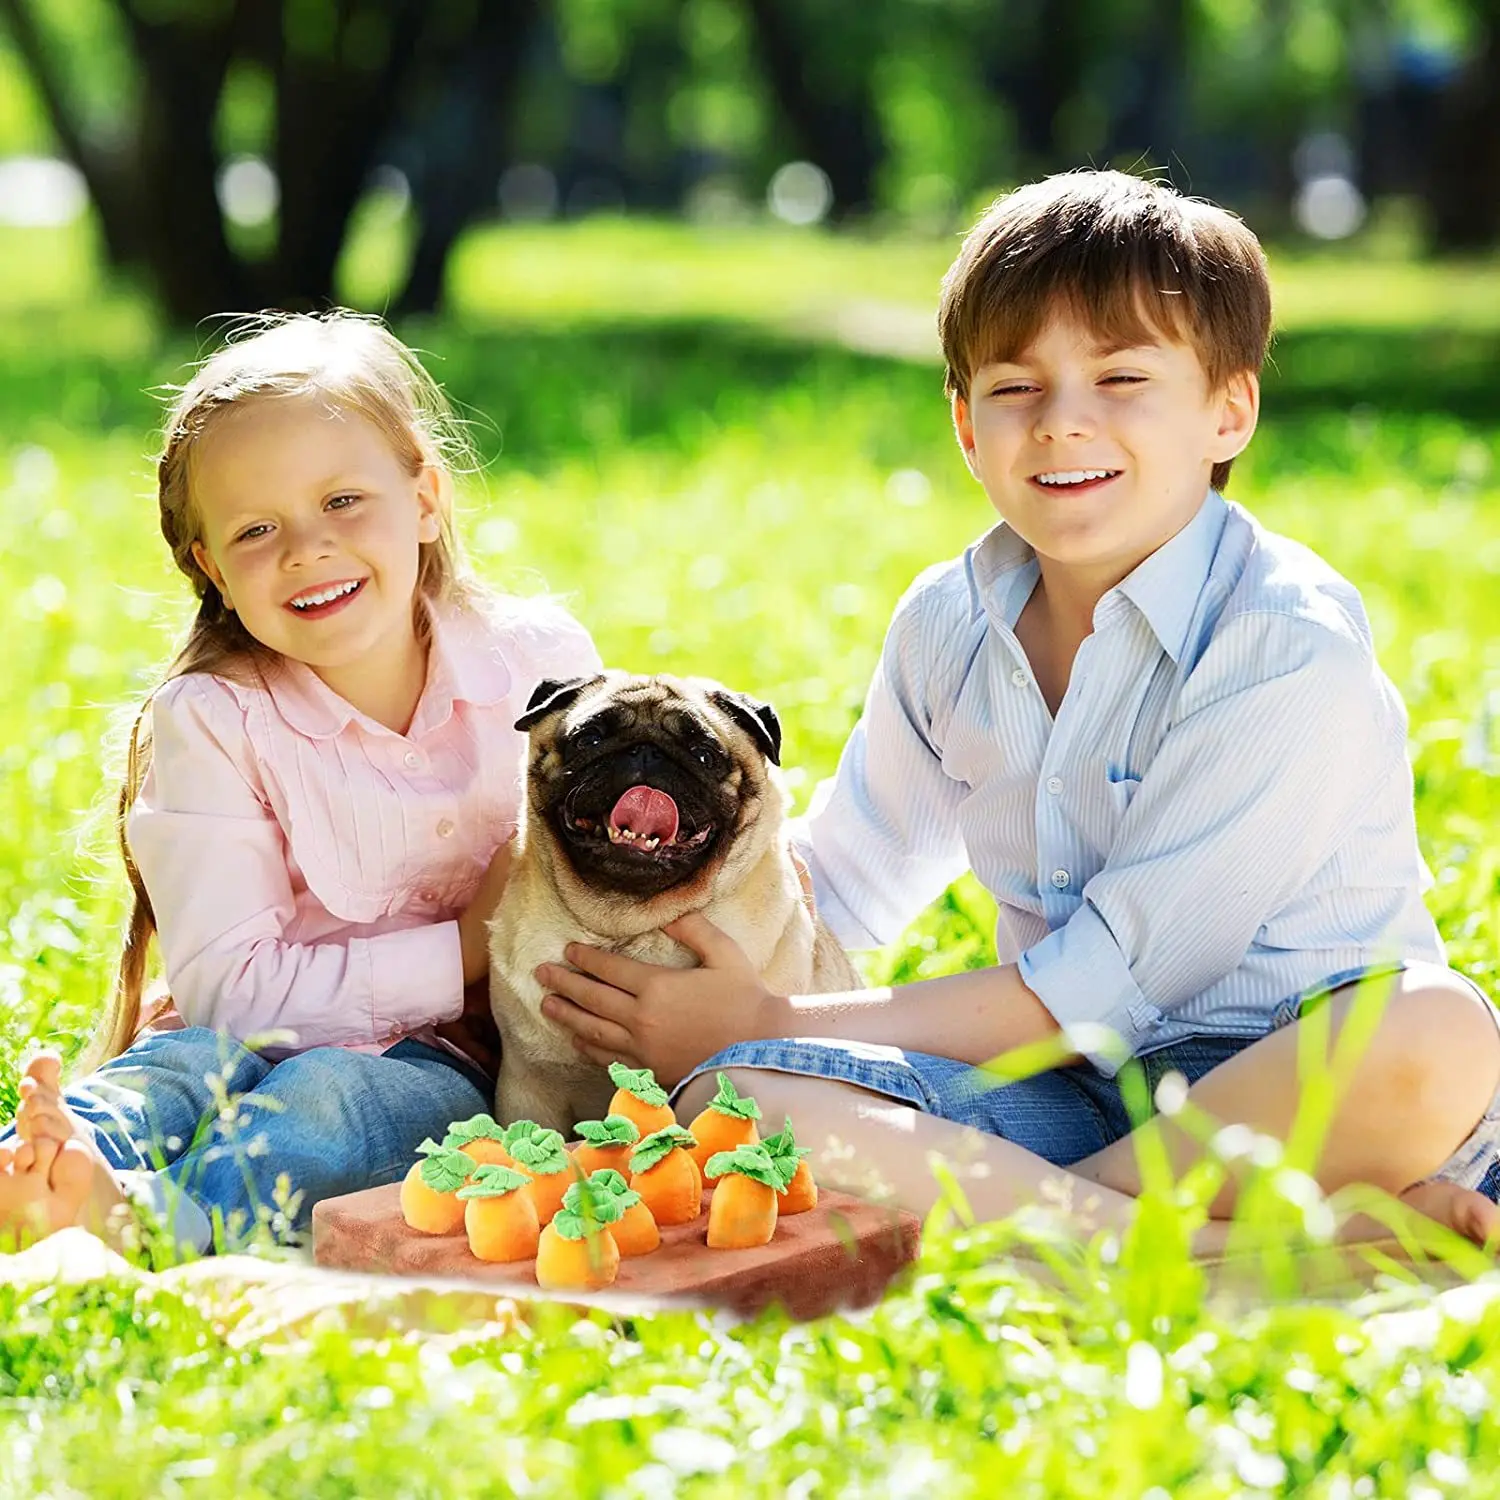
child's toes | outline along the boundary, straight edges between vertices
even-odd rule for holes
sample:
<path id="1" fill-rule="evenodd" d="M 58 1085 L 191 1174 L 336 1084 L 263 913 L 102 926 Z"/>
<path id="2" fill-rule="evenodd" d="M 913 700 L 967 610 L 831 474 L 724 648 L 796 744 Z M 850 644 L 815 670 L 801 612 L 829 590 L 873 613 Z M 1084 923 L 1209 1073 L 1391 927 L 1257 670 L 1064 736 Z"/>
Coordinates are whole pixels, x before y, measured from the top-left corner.
<path id="1" fill-rule="evenodd" d="M 23 1079 L 34 1080 L 36 1085 L 47 1091 L 58 1092 L 61 1086 L 61 1055 L 53 1050 L 45 1050 L 34 1055 L 27 1064 L 24 1070 Z M 22 1089 L 26 1088 L 23 1080 Z"/>

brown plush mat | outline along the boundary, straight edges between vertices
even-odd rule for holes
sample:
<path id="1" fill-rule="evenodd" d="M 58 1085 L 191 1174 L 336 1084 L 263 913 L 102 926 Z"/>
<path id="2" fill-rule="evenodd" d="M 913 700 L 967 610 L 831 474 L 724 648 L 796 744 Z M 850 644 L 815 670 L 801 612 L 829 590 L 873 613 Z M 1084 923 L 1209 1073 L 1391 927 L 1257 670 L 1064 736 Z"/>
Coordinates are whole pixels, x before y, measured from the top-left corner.
<path id="1" fill-rule="evenodd" d="M 773 1240 L 765 1246 L 735 1251 L 711 1249 L 706 1245 L 707 1211 L 691 1224 L 663 1229 L 661 1248 L 647 1255 L 623 1260 L 610 1294 L 657 1304 L 670 1301 L 708 1303 L 747 1316 L 776 1303 L 797 1319 L 815 1317 L 843 1307 L 868 1305 L 878 1299 L 892 1277 L 918 1254 L 921 1224 L 914 1215 L 825 1190 L 816 1209 L 780 1220 Z M 484 1282 L 522 1293 L 536 1289 L 533 1261 L 498 1266 L 474 1259 L 463 1236 L 431 1236 L 409 1229 L 400 1214 L 398 1186 L 392 1185 L 318 1202 L 312 1214 L 315 1259 L 320 1265 L 350 1270 Z"/>

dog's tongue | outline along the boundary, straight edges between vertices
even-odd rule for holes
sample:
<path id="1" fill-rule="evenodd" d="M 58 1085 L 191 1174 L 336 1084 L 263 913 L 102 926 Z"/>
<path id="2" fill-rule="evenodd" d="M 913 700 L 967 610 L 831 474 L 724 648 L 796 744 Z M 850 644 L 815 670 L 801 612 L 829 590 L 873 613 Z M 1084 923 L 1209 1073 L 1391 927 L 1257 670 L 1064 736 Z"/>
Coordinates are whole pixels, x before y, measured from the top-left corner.
<path id="1" fill-rule="evenodd" d="M 629 789 L 619 798 L 610 815 L 610 823 L 621 830 L 628 829 L 638 837 L 656 837 L 664 844 L 675 838 L 679 824 L 679 813 L 675 802 L 668 794 L 646 785 L 638 785 Z"/>

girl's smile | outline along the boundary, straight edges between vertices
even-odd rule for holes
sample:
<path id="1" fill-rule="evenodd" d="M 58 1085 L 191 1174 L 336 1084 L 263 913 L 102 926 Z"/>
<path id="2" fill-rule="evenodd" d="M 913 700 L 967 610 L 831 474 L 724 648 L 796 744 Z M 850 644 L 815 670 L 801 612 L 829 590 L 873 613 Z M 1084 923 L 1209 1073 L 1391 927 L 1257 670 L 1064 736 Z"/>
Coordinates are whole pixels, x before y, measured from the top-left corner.
<path id="1" fill-rule="evenodd" d="M 313 619 L 324 618 L 349 604 L 363 588 L 365 580 L 361 578 L 336 582 L 310 590 L 305 590 L 288 600 L 285 607 L 300 617 Z"/>
<path id="2" fill-rule="evenodd" d="M 426 651 L 417 635 L 415 604 L 421 545 L 437 540 L 440 531 L 438 482 L 432 470 L 410 472 L 384 432 L 365 416 L 315 397 L 257 399 L 222 419 L 203 438 L 192 469 L 191 492 L 201 528 L 192 555 L 250 634 L 271 650 L 311 668 L 331 689 L 370 717 L 404 731 L 425 683 Z"/>

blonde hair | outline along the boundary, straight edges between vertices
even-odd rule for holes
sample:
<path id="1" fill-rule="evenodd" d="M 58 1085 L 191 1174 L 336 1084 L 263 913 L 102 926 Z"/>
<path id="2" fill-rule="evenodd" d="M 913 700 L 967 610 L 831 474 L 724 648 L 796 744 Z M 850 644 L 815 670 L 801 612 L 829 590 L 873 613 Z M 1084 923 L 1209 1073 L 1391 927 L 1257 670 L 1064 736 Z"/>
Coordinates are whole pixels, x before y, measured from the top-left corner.
<path id="1" fill-rule="evenodd" d="M 1102 336 L 1125 346 L 1142 342 L 1153 332 L 1183 339 L 1195 349 L 1212 390 L 1240 372 L 1260 373 L 1271 334 L 1271 295 L 1264 254 L 1255 235 L 1238 217 L 1213 204 L 1181 195 L 1169 185 L 1110 170 L 1061 173 L 1020 188 L 995 202 L 969 233 L 943 281 L 938 323 L 946 364 L 945 391 L 967 399 L 972 375 L 981 366 L 1014 358 L 1033 341 L 1048 318 L 1061 306 Z M 1229 478 L 1231 460 L 1213 465 L 1211 483 L 1221 490 Z"/>
<path id="2" fill-rule="evenodd" d="M 207 434 L 227 415 L 253 401 L 313 396 L 369 420 L 383 433 L 412 478 L 431 469 L 439 478 L 439 536 L 421 545 L 413 619 L 423 637 L 430 627 L 420 599 L 453 606 L 473 605 L 482 591 L 466 574 L 453 520 L 453 471 L 470 450 L 447 399 L 413 353 L 377 320 L 338 309 L 320 315 L 265 313 L 237 321 L 224 345 L 200 364 L 193 378 L 177 392 L 166 418 L 156 478 L 160 529 L 176 564 L 192 585 L 199 604 L 188 633 L 163 674 L 162 682 L 196 671 L 259 681 L 279 657 L 249 634 L 193 556 L 202 529 L 192 501 L 192 458 Z M 132 893 L 112 999 L 90 1046 L 88 1065 L 96 1065 L 128 1048 L 138 1029 L 148 953 L 157 920 L 129 847 L 125 822 L 150 766 L 149 696 L 136 715 L 129 737 L 125 773 L 115 808 L 116 833 Z"/>

